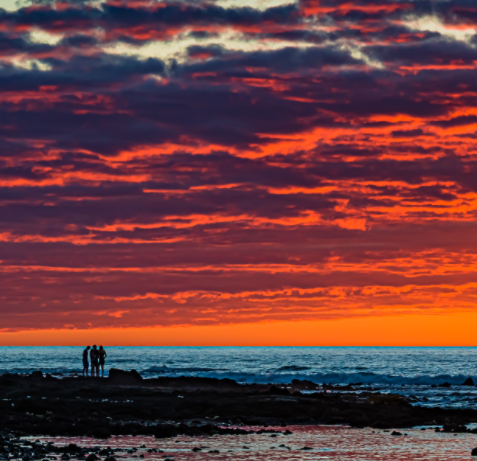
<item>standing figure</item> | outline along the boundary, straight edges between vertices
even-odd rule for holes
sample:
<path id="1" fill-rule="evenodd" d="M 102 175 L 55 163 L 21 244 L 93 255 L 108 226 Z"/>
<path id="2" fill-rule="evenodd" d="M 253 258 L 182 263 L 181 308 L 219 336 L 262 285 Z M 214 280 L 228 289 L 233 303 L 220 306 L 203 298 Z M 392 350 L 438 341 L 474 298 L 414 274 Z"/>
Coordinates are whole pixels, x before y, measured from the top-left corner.
<path id="1" fill-rule="evenodd" d="M 98 352 L 97 347 L 98 346 L 94 345 L 90 352 L 91 368 L 91 376 L 97 376 L 99 375 L 94 373 L 98 371 L 99 371 L 98 358 Z"/>
<path id="2" fill-rule="evenodd" d="M 86 377 L 88 376 L 89 365 L 88 358 L 88 352 L 90 349 L 90 347 L 89 344 L 83 352 L 83 376 Z"/>
<path id="3" fill-rule="evenodd" d="M 99 348 L 99 364 L 101 368 L 102 373 L 102 377 L 104 377 L 104 371 L 105 359 L 107 356 L 107 354 L 102 345 L 100 345 Z"/>

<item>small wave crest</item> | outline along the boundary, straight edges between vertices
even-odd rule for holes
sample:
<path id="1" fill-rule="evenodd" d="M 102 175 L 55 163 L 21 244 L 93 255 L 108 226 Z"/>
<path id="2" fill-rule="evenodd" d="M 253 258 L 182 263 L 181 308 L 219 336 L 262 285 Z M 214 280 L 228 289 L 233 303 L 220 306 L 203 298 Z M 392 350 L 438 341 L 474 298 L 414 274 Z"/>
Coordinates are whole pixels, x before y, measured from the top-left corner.
<path id="1" fill-rule="evenodd" d="M 171 368 L 158 366 L 139 371 L 146 377 L 169 376 L 174 377 L 186 375 L 201 377 L 224 379 L 225 378 L 232 379 L 238 382 L 263 384 L 267 383 L 288 384 L 294 379 L 303 380 L 310 380 L 318 384 L 339 384 L 343 385 L 360 383 L 370 385 L 398 386 L 403 385 L 423 385 L 428 386 L 441 384 L 447 382 L 453 385 L 461 385 L 470 375 L 452 375 L 446 374 L 411 376 L 379 374 L 371 372 L 331 373 L 312 373 L 309 367 L 289 366 L 284 366 L 270 372 L 259 372 L 255 373 L 232 371 L 228 369 L 216 369 L 200 367 Z M 471 376 L 476 383 L 477 377 Z"/>
<path id="2" fill-rule="evenodd" d="M 221 368 L 193 367 L 169 367 L 165 365 L 160 366 L 153 366 L 140 372 L 143 374 L 160 373 L 173 375 L 178 373 L 182 374 L 187 373 L 203 373 L 216 372 L 220 373 L 229 371 L 227 370 L 229 369 Z"/>
<path id="3" fill-rule="evenodd" d="M 297 366 L 292 365 L 288 366 L 283 366 L 277 369 L 276 371 L 303 371 L 311 369 L 309 368 L 311 367 L 303 366 Z"/>

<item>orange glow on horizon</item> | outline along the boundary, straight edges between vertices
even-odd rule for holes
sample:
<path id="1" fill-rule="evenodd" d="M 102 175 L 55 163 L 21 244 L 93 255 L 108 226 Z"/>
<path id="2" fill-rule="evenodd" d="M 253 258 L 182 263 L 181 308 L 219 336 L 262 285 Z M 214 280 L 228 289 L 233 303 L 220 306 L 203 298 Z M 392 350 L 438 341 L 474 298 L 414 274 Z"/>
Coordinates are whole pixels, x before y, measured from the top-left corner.
<path id="1" fill-rule="evenodd" d="M 334 320 L 285 322 L 274 322 L 213 326 L 199 326 L 109 329 L 71 330 L 35 330 L 0 333 L 0 346 L 79 346 L 98 341 L 108 346 L 275 346 L 390 346 L 469 347 L 477 346 L 474 327 L 477 321 L 477 312 L 435 315 L 408 315 L 341 319 Z"/>

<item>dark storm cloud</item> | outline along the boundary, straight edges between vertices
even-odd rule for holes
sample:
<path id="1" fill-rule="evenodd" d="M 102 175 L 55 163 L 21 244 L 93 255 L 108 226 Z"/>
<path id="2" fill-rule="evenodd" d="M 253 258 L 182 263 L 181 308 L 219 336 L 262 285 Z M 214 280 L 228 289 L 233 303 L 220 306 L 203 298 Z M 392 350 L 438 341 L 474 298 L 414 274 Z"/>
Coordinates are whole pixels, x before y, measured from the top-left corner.
<path id="1" fill-rule="evenodd" d="M 58 44 L 63 47 L 81 48 L 82 47 L 91 47 L 97 45 L 99 42 L 97 38 L 91 36 L 79 34 L 78 35 L 68 36 L 60 40 Z"/>
<path id="2" fill-rule="evenodd" d="M 392 63 L 403 65 L 413 65 L 417 66 L 427 64 L 449 64 L 454 63 L 458 65 L 473 63 L 477 58 L 477 49 L 464 42 L 459 42 L 451 40 L 444 40 L 430 40 L 419 43 L 389 44 L 378 46 L 365 47 L 363 51 L 371 57 L 381 62 Z"/>
<path id="3" fill-rule="evenodd" d="M 271 8 L 262 11 L 251 8 L 224 8 L 213 4 L 197 5 L 175 2 L 149 8 L 129 6 L 120 6 L 104 3 L 99 7 L 89 6 L 85 7 L 73 6 L 69 8 L 55 9 L 48 6 L 32 8 L 24 8 L 14 12 L 0 10 L 0 20 L 8 27 L 37 27 L 51 31 L 87 31 L 101 27 L 110 31 L 134 28 L 158 32 L 199 25 L 246 26 L 258 26 L 264 23 L 289 24 L 295 23 L 299 18 L 297 6 L 293 4 Z"/>
<path id="4" fill-rule="evenodd" d="M 473 115 L 466 116 L 461 116 L 457 117 L 447 120 L 437 120 L 432 122 L 431 121 L 432 125 L 438 126 L 444 128 L 449 128 L 469 125 L 477 123 L 477 116 Z"/>
<path id="5" fill-rule="evenodd" d="M 37 54 L 49 53 L 55 48 L 51 46 L 43 44 L 34 43 L 30 41 L 27 37 L 19 36 L 13 36 L 9 34 L 5 33 L 0 33 L 0 53 L 4 56 L 10 54 L 22 53 Z"/>
<path id="6" fill-rule="evenodd" d="M 314 69 L 318 69 L 327 65 L 344 65 L 359 64 L 363 61 L 352 57 L 350 52 L 338 48 L 326 47 L 315 47 L 302 49 L 290 47 L 286 47 L 279 50 L 247 52 L 245 53 L 231 53 L 224 59 L 216 59 L 207 61 L 203 63 L 195 63 L 180 67 L 179 75 L 205 72 L 231 72 L 239 70 L 242 74 L 244 68 L 265 68 L 271 72 L 283 73 L 304 71 Z"/>
<path id="7" fill-rule="evenodd" d="M 421 129 L 415 129 L 413 130 L 400 130 L 392 131 L 391 135 L 396 138 L 400 138 L 413 137 L 420 136 L 424 134 L 424 131 Z"/>

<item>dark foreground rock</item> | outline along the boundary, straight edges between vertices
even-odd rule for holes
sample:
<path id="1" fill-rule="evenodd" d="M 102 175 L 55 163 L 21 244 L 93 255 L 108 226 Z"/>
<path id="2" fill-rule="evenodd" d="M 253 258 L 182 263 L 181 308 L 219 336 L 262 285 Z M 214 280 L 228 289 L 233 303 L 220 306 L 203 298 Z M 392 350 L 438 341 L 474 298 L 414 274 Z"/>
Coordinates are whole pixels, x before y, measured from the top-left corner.
<path id="1" fill-rule="evenodd" d="M 356 427 L 403 428 L 421 425 L 444 426 L 444 431 L 454 432 L 467 431 L 466 424 L 477 421 L 477 410 L 428 408 L 411 405 L 410 400 L 398 395 L 382 394 L 361 388 L 357 391 L 351 386 L 342 387 L 326 385 L 320 386 L 309 381 L 298 381 L 287 386 L 267 385 L 240 385 L 234 381 L 192 377 L 144 379 L 136 372 L 114 370 L 107 379 L 71 377 L 60 379 L 37 372 L 28 376 L 8 374 L 0 376 L 0 430 L 22 435 L 76 436 L 83 435 L 106 438 L 112 435 L 154 435 L 161 438 L 182 434 L 196 435 L 215 433 L 239 434 L 241 429 L 226 427 L 245 425 L 348 424 Z M 312 388 L 314 393 L 301 393 Z"/>
<path id="2" fill-rule="evenodd" d="M 118 385 L 138 385 L 142 384 L 143 379 L 141 375 L 135 370 L 127 371 L 119 369 L 113 368 L 109 370 L 108 383 Z"/>

